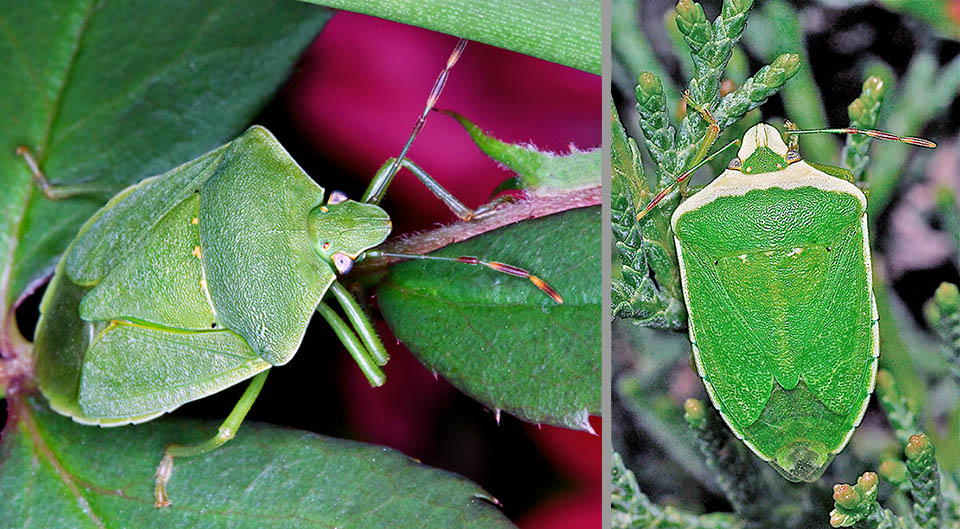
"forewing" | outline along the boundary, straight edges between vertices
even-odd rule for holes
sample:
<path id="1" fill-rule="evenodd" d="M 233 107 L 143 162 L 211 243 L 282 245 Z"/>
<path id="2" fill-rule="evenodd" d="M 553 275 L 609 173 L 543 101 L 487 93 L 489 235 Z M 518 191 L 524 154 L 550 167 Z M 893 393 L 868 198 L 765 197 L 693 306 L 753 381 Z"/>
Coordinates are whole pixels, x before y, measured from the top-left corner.
<path id="1" fill-rule="evenodd" d="M 868 390 L 874 349 L 872 327 L 873 312 L 870 289 L 864 255 L 864 231 L 866 223 L 850 224 L 830 247 L 827 278 L 815 312 L 816 318 L 812 323 L 801 359 L 803 377 L 812 393 L 830 410 L 841 415 L 848 415 L 853 408 L 861 404 Z"/>
<path id="2" fill-rule="evenodd" d="M 310 179 L 268 131 L 254 126 L 232 143 L 223 161 L 202 191 L 200 201 L 200 233 L 204 270 L 218 320 L 225 327 L 241 335 L 258 355 L 275 365 L 286 363 L 296 352 L 312 313 L 335 277 L 330 267 L 318 257 L 312 247 L 307 231 L 308 213 L 323 202 L 323 190 Z"/>
<path id="3" fill-rule="evenodd" d="M 82 227 L 66 257 L 66 271 L 74 282 L 81 285 L 94 285 L 130 254 L 137 252 L 155 225 L 171 210 L 196 191 L 213 173 L 229 144 L 227 144 L 198 158 L 160 175 L 146 179 L 118 193 Z"/>
<path id="4" fill-rule="evenodd" d="M 773 377 L 762 342 L 751 329 L 749 321 L 730 294 L 715 264 L 716 259 L 705 251 L 694 246 L 678 243 L 678 250 L 682 255 L 683 269 L 693 343 L 698 355 L 698 364 L 702 370 L 701 374 L 714 390 L 713 398 L 719 401 L 721 411 L 742 430 L 757 420 L 773 389 Z"/>
<path id="5" fill-rule="evenodd" d="M 217 392 L 271 367 L 253 352 L 240 337 L 228 331 L 187 332 L 159 327 L 116 322 L 100 333 L 88 349 L 82 372 L 78 402 L 83 412 L 82 422 L 111 423 L 133 422 L 130 418 L 153 415 L 171 410 L 185 403 Z"/>
<path id="6" fill-rule="evenodd" d="M 807 344 L 811 328 L 811 319 L 823 302 L 822 293 L 828 272 L 828 253 L 821 247 L 805 247 L 801 246 L 751 252 L 715 258 L 715 265 L 719 270 L 718 275 L 724 289 L 760 344 L 766 360 L 778 383 L 788 390 L 793 390 L 799 382 L 801 375 L 800 353 Z"/>
<path id="7" fill-rule="evenodd" d="M 191 194 L 145 230 L 137 251 L 131 252 L 127 259 L 119 263 L 83 299 L 80 305 L 80 317 L 88 321 L 107 321 L 117 319 L 137 320 L 180 329 L 208 330 L 215 327 L 215 316 L 206 291 L 200 256 L 201 252 L 198 229 L 199 196 L 196 192 Z"/>
<path id="8" fill-rule="evenodd" d="M 862 232 L 856 228 L 862 223 L 863 200 L 850 185 L 852 192 L 830 187 L 838 180 L 826 175 L 807 174 L 782 176 L 784 186 L 796 178 L 807 178 L 813 185 L 790 188 L 773 187 L 751 190 L 744 194 L 722 195 L 674 218 L 678 241 L 682 241 L 684 252 L 697 255 L 701 278 L 712 290 L 703 295 L 703 316 L 692 309 L 692 319 L 717 320 L 716 330 L 723 333 L 726 327 L 745 326 L 741 332 L 754 339 L 748 346 L 764 351 L 760 357 L 782 387 L 790 391 L 803 379 L 817 396 L 824 395 L 828 407 L 848 406 L 851 396 L 832 394 L 859 379 L 849 369 L 860 360 L 851 360 L 846 348 L 857 332 L 869 334 L 869 319 L 858 332 L 854 318 L 838 316 L 835 305 L 856 305 L 860 311 L 869 311 L 868 293 L 853 302 L 839 300 L 854 290 L 868 291 L 863 285 Z M 736 359 L 744 356 L 738 343 L 722 343 Z M 753 371 L 749 357 L 737 365 Z M 734 329 L 727 330 L 736 342 L 741 340 Z M 855 279 L 853 272 L 858 265 L 862 276 Z M 705 338 L 697 327 L 697 339 L 702 342 Z"/>
<path id="9" fill-rule="evenodd" d="M 81 301 L 97 283 L 117 267 L 129 266 L 127 260 L 144 259 L 143 245 L 157 242 L 152 230 L 169 212 L 182 204 L 212 173 L 225 150 L 225 146 L 161 175 L 147 179 L 120 192 L 86 222 L 58 265 L 55 275 L 42 299 L 35 341 L 38 384 L 53 408 L 82 421 L 84 415 L 77 402 L 81 375 L 88 347 L 116 312 L 100 320 L 83 320 L 80 316 Z M 90 305 L 105 313 L 125 303 L 132 304 L 140 301 L 120 296 L 94 302 Z M 127 286 L 122 273 L 116 276 L 117 294 Z"/>
<path id="10" fill-rule="evenodd" d="M 87 349 L 95 336 L 106 324 L 99 322 L 87 322 L 78 317 L 78 308 L 80 301 L 89 289 L 75 284 L 64 273 L 65 262 L 62 258 L 53 279 L 46 289 L 40 307 L 41 313 L 35 333 L 36 376 L 39 387 L 54 409 L 60 413 L 75 417 L 83 415 L 77 403 L 81 371 Z"/>

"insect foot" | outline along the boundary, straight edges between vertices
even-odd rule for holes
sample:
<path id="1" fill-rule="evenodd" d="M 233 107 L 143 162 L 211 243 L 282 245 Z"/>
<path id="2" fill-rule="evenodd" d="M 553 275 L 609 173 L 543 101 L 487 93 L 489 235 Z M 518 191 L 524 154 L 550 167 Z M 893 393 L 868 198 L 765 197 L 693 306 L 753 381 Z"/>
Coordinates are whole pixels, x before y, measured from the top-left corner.
<path id="1" fill-rule="evenodd" d="M 173 467 L 173 457 L 170 455 L 165 455 L 157 469 L 156 475 L 155 498 L 155 502 L 154 506 L 158 509 L 172 505 L 166 492 L 166 486 L 172 473 Z"/>

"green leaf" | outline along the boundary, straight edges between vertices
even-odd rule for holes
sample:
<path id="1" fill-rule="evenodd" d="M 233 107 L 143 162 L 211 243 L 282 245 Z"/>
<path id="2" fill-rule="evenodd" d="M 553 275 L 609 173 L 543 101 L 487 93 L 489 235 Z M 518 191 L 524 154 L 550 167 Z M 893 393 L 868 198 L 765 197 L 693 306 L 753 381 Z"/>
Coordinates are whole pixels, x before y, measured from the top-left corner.
<path id="1" fill-rule="evenodd" d="M 498 260 L 525 268 L 554 287 L 565 299 L 558 305 L 531 283 L 486 269 L 477 269 L 456 263 L 413 261 L 392 267 L 378 295 L 381 310 L 394 333 L 428 367 L 494 411 L 503 410 L 526 421 L 590 431 L 587 415 L 601 412 L 600 296 L 601 272 L 600 248 L 595 242 L 600 234 L 600 208 L 591 206 L 516 224 L 445 248 L 432 255 L 459 256 L 497 256 Z"/>
<path id="2" fill-rule="evenodd" d="M 156 3 L 107 0 L 39 1 L 6 4 L 0 17 L 0 57 L 5 57 L 0 88 L 0 114 L 5 118 L 0 130 L 0 257 L 0 312 L 6 314 L 18 299 L 43 281 L 81 224 L 110 196 L 126 185 L 200 155 L 238 134 L 287 76 L 292 65 L 330 16 L 325 10 L 292 2 L 264 3 L 251 0 L 217 4 L 182 0 Z M 53 186 L 82 185 L 99 191 L 51 201 L 41 193 L 24 158 L 16 154 L 25 145 Z"/>
<path id="3" fill-rule="evenodd" d="M 514 527 L 491 502 L 496 501 L 476 485 L 455 474 L 427 467 L 391 449 L 256 423 L 245 423 L 234 440 L 208 455 L 177 459 L 168 489 L 174 505 L 159 511 L 153 507 L 154 472 L 166 443 L 173 441 L 197 442 L 216 432 L 217 423 L 167 419 L 132 427 L 103 429 L 80 425 L 51 412 L 40 401 L 16 399 L 12 409 L 19 421 L 11 422 L 0 449 L 0 506 L 4 527 L 41 528 L 65 527 L 78 528 L 130 527 L 145 528 L 193 527 L 270 528 L 345 527 Z"/>
<path id="4" fill-rule="evenodd" d="M 555 191 L 583 189 L 600 186 L 600 148 L 582 152 L 571 146 L 571 153 L 562 155 L 539 150 L 535 146 L 507 143 L 487 134 L 467 118 L 455 112 L 449 111 L 440 111 L 453 117 L 464 127 L 478 147 L 490 158 L 502 164 L 517 174 L 518 185 L 512 187 L 530 190 L 534 194 L 549 194 Z"/>
<path id="5" fill-rule="evenodd" d="M 960 40 L 960 34 L 958 34 L 956 4 L 934 0 L 915 0 L 911 1 L 895 0 L 881 0 L 879 3 L 889 10 L 905 14 L 930 26 L 944 39 Z"/>
<path id="6" fill-rule="evenodd" d="M 304 0 L 314 3 L 375 16 L 469 39 L 529 55 L 599 75 L 601 64 L 601 3 L 597 0 L 476 0 L 469 2 L 452 2 L 445 0 Z"/>

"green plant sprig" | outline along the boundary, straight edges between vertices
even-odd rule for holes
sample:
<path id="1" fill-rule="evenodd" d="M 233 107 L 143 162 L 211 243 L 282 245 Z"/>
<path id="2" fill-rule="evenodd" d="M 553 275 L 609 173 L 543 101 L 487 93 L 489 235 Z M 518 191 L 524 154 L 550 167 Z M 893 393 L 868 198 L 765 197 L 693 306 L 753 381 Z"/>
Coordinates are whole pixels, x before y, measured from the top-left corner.
<path id="1" fill-rule="evenodd" d="M 900 516 L 882 507 L 878 501 L 879 480 L 876 473 L 866 472 L 858 480 L 856 485 L 838 484 L 834 486 L 835 509 L 830 513 L 830 522 L 833 527 L 849 527 L 858 523 L 870 529 L 938 529 L 945 526 L 953 528 L 957 526 L 956 516 L 951 516 L 945 506 L 954 507 L 941 493 L 941 476 L 935 456 L 933 446 L 925 434 L 919 433 L 910 436 L 904 445 L 905 463 L 893 460 L 884 461 L 879 470 L 880 475 L 906 493 L 914 501 L 909 515 Z M 944 525 L 945 514 L 951 518 L 949 525 Z"/>
<path id="2" fill-rule="evenodd" d="M 611 527 L 615 529 L 745 529 L 745 524 L 732 514 L 722 513 L 698 515 L 671 507 L 660 507 L 649 500 L 640 489 L 633 472 L 625 468 L 621 456 L 615 452 L 612 454 L 611 473 L 611 502 L 612 508 Z"/>
<path id="3" fill-rule="evenodd" d="M 918 432 L 922 431 L 919 415 L 911 410 L 907 399 L 900 391 L 892 374 L 884 369 L 880 369 L 877 375 L 876 394 L 892 428 L 899 444 L 904 445 L 908 442 L 911 436 Z"/>
<path id="4" fill-rule="evenodd" d="M 669 216 L 679 203 L 679 195 L 670 195 L 638 225 L 630 211 L 636 211 L 650 201 L 653 195 L 644 175 L 636 142 L 627 137 L 615 111 L 612 125 L 614 233 L 622 267 L 613 287 L 614 315 L 635 318 L 640 325 L 681 330 L 687 325 Z M 715 112 L 721 130 L 764 102 L 798 71 L 800 65 L 798 55 L 783 54 L 721 100 L 719 89 L 722 72 L 731 56 L 733 47 L 742 34 L 753 1 L 727 0 L 713 24 L 708 23 L 700 6 L 689 0 L 681 0 L 677 7 L 677 22 L 694 59 L 696 74 L 688 86 L 690 100 Z M 691 111 L 683 120 L 678 131 L 671 125 L 662 83 L 654 73 L 644 72 L 639 75 L 636 91 L 639 122 L 647 148 L 657 165 L 657 191 L 671 184 L 684 170 L 702 144 L 707 131 L 706 121 L 697 113 Z M 687 191 L 682 184 L 681 195 Z"/>
<path id="5" fill-rule="evenodd" d="M 770 522 L 769 502 L 764 499 L 768 496 L 769 491 L 764 490 L 762 476 L 742 444 L 734 438 L 720 421 L 712 407 L 697 399 L 688 399 L 684 406 L 684 418 L 697 437 L 699 448 L 709 468 L 714 471 L 716 480 L 738 515 L 747 522 L 748 527 L 759 527 Z"/>
<path id="6" fill-rule="evenodd" d="M 733 93 L 724 98 L 728 104 L 716 105 L 720 99 L 720 83 L 723 72 L 732 55 L 733 48 L 742 36 L 753 0 L 726 0 L 719 15 L 711 25 L 706 19 L 701 6 L 689 0 L 681 0 L 677 6 L 677 25 L 689 47 L 694 66 L 694 75 L 688 82 L 687 93 L 692 103 L 715 113 L 721 130 L 742 117 L 745 113 L 761 104 L 781 87 L 785 81 L 794 75 L 799 67 L 799 59 L 796 55 L 786 54 L 778 58 L 768 67 L 763 68 Z M 640 75 L 636 95 L 641 127 L 654 159 L 658 164 L 658 188 L 665 187 L 686 170 L 690 161 L 700 147 L 707 132 L 707 122 L 697 113 L 689 112 L 676 131 L 670 126 L 661 82 L 652 75 L 645 72 Z"/>
<path id="7" fill-rule="evenodd" d="M 878 469 L 878 474 L 913 501 L 910 512 L 899 516 L 881 506 L 877 500 L 877 474 L 870 472 L 863 474 L 856 485 L 839 484 L 834 487 L 835 510 L 831 512 L 831 525 L 835 527 L 849 527 L 862 520 L 862 525 L 871 529 L 903 528 L 908 529 L 938 529 L 942 527 L 960 528 L 960 516 L 956 486 L 951 476 L 940 472 L 933 445 L 921 429 L 919 416 L 910 410 L 907 399 L 900 392 L 892 375 L 887 370 L 880 370 L 877 376 L 877 395 L 905 455 L 905 461 L 891 459 L 883 460 Z"/>
<path id="8" fill-rule="evenodd" d="M 862 129 L 876 129 L 879 121 L 881 107 L 886 90 L 886 86 L 880 78 L 875 76 L 871 76 L 863 82 L 861 95 L 848 106 L 848 115 L 850 119 L 850 126 Z M 852 134 L 847 136 L 844 148 L 841 152 L 841 158 L 843 165 L 853 173 L 855 182 L 865 184 L 866 180 L 866 167 L 870 159 L 868 152 L 872 140 L 869 136 Z"/>
<path id="9" fill-rule="evenodd" d="M 833 496 L 835 503 L 835 508 L 830 514 L 830 523 L 832 527 L 849 527 L 864 519 L 871 529 L 882 529 L 901 527 L 899 521 L 893 513 L 882 508 L 877 501 L 879 486 L 879 480 L 877 474 L 872 472 L 865 472 L 857 481 L 856 485 L 840 484 L 835 485 Z"/>
<path id="10" fill-rule="evenodd" d="M 936 290 L 933 298 L 925 305 L 924 312 L 927 322 L 940 339 L 943 345 L 941 349 L 942 354 L 948 365 L 954 378 L 960 380 L 960 291 L 957 286 L 951 283 L 943 282 Z"/>
<path id="11" fill-rule="evenodd" d="M 627 136 L 617 116 L 616 108 L 612 108 L 612 146 L 613 168 L 611 202 L 611 215 L 616 247 L 620 258 L 620 277 L 613 277 L 611 295 L 615 317 L 637 319 L 642 325 L 656 328 L 681 329 L 686 326 L 686 312 L 683 305 L 678 272 L 674 264 L 676 260 L 675 249 L 668 235 L 669 228 L 662 216 L 652 223 L 647 233 L 655 233 L 655 237 L 645 237 L 635 219 L 640 203 L 652 196 L 647 183 L 636 142 Z M 652 269 L 659 280 L 654 281 L 650 273 Z"/>
<path id="12" fill-rule="evenodd" d="M 908 476 L 911 486 L 908 492 L 913 501 L 912 515 L 914 520 L 921 529 L 936 529 L 940 527 L 942 504 L 940 492 L 940 475 L 933 447 L 926 435 L 922 433 L 910 437 L 904 448 Z"/>

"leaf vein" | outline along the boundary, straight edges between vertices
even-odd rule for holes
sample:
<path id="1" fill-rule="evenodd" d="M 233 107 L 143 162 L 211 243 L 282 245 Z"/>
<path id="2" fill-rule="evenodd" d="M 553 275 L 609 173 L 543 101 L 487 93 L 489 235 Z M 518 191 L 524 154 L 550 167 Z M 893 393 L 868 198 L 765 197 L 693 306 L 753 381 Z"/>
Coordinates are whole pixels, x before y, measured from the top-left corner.
<path id="1" fill-rule="evenodd" d="M 152 84 L 155 79 L 162 78 L 165 73 L 181 62 L 196 43 L 218 13 L 227 7 L 228 3 L 221 3 L 219 9 L 211 10 L 198 26 L 196 33 L 185 44 L 178 53 L 165 64 L 154 71 L 153 75 L 146 76 L 137 86 L 129 90 L 110 101 L 105 102 L 97 108 L 93 109 L 84 116 L 72 123 L 61 128 L 55 140 L 50 144 L 51 148 L 69 137 L 71 133 L 79 128 L 82 124 L 96 116 L 113 109 L 123 102 L 131 100 Z"/>
<path id="2" fill-rule="evenodd" d="M 38 154 L 38 166 L 42 166 L 48 155 L 48 148 L 50 136 L 54 123 L 62 108 L 63 95 L 73 70 L 78 51 L 80 49 L 82 40 L 89 22 L 92 15 L 94 2 L 91 0 L 87 2 L 87 7 L 82 20 L 76 34 L 73 47 L 63 75 L 63 77 L 52 104 L 51 111 L 48 117 L 43 138 L 40 145 L 40 151 Z"/>

